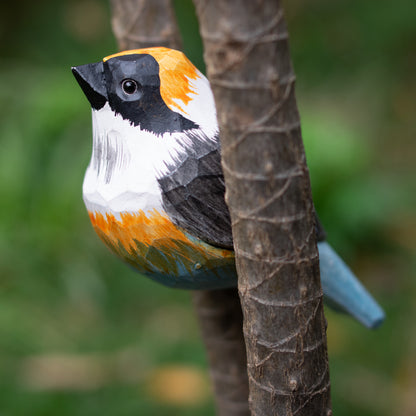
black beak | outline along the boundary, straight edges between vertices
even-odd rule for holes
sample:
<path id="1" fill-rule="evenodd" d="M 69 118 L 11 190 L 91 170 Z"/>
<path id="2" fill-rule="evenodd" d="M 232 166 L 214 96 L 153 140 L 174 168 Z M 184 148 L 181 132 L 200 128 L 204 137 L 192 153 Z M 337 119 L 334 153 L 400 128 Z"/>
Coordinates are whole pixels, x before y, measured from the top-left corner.
<path id="1" fill-rule="evenodd" d="M 72 71 L 76 79 L 91 105 L 94 109 L 98 110 L 102 108 L 108 100 L 105 82 L 103 62 L 88 64 L 75 67 L 72 67 Z"/>

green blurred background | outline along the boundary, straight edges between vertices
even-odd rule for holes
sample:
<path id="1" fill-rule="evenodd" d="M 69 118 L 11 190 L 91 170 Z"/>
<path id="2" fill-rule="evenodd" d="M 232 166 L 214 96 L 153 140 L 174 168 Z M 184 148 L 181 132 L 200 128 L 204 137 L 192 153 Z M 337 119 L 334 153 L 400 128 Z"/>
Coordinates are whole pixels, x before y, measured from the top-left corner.
<path id="1" fill-rule="evenodd" d="M 0 416 L 97 415 L 214 415 L 214 408 L 207 375 L 207 364 L 188 292 L 167 289 L 135 274 L 107 251 L 93 232 L 81 198 L 82 177 L 91 155 L 90 108 L 70 71 L 71 66 L 97 61 L 117 49 L 110 28 L 109 8 L 106 0 L 24 1 L 2 2 L 0 8 L 0 332 Z M 416 227 L 415 143 L 416 51 L 415 9 L 413 0 L 402 0 L 393 4 L 387 0 L 369 1 L 291 0 L 286 6 L 305 144 L 316 206 L 333 244 L 384 307 L 388 318 L 378 331 L 368 331 L 350 319 L 327 310 L 333 405 L 335 415 L 416 415 L 415 245 Z M 189 58 L 202 68 L 201 49 L 194 12 L 189 0 L 175 1 Z"/>

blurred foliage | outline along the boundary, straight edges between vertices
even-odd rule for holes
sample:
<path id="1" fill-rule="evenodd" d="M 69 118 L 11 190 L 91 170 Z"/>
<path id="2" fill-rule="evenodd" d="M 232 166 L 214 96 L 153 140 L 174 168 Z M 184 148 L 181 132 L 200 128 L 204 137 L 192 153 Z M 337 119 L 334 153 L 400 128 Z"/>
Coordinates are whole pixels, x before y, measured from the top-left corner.
<path id="1" fill-rule="evenodd" d="M 0 415 L 143 415 L 213 415 L 214 409 L 207 378 L 205 356 L 187 291 L 169 290 L 135 274 L 106 251 L 93 232 L 81 200 L 82 177 L 91 153 L 90 107 L 70 74 L 70 66 L 97 61 L 117 49 L 111 33 L 108 4 L 105 0 L 22 1 L 2 2 L 0 16 L 1 55 L 0 62 L 0 190 Z M 416 415 L 416 375 L 415 284 L 416 212 L 414 99 L 416 95 L 414 2 L 403 0 L 393 7 L 389 0 L 367 1 L 292 0 L 286 5 L 306 152 L 311 174 L 315 203 L 330 240 L 384 306 L 388 317 L 383 327 L 372 333 L 347 317 L 328 311 L 328 334 L 334 413 L 338 415 Z M 190 0 L 176 0 L 175 4 L 184 36 L 184 48 L 194 62 L 203 67 L 197 24 Z"/>

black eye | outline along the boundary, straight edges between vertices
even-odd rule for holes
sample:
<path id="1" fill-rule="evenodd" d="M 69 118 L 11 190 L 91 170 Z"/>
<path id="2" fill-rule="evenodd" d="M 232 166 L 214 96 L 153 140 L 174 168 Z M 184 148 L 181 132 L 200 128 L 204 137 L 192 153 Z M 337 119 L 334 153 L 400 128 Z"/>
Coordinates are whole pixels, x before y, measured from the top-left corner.
<path id="1" fill-rule="evenodd" d="M 138 89 L 138 83 L 135 81 L 131 79 L 127 79 L 123 80 L 121 85 L 124 92 L 129 95 L 134 94 Z"/>

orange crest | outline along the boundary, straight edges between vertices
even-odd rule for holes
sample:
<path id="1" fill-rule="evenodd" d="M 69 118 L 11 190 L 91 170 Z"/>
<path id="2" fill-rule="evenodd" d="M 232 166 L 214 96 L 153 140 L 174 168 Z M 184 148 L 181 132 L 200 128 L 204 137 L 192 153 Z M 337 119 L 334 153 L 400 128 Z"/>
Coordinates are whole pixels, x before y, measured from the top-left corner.
<path id="1" fill-rule="evenodd" d="M 186 113 L 177 100 L 182 101 L 186 106 L 192 98 L 190 94 L 197 94 L 190 81 L 195 80 L 200 77 L 199 72 L 195 66 L 190 62 L 182 52 L 164 47 L 155 47 L 151 48 L 147 48 L 124 51 L 108 56 L 103 59 L 104 62 L 115 57 L 134 54 L 149 54 L 159 63 L 160 91 L 162 98 L 168 107 L 174 111 L 173 106 L 181 111 Z"/>

